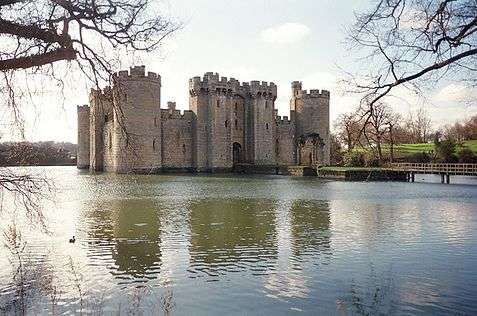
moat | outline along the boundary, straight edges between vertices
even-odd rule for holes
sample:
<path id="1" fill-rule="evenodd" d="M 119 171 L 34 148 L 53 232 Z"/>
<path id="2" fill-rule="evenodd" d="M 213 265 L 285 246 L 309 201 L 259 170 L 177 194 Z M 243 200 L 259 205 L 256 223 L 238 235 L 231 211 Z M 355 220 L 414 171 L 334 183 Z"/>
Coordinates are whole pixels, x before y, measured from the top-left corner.
<path id="1" fill-rule="evenodd" d="M 448 314 L 471 315 L 477 312 L 477 178 L 457 179 L 453 185 L 441 185 L 438 177 L 427 176 L 426 182 L 402 183 L 325 181 L 314 178 L 274 176 L 192 175 L 118 175 L 109 173 L 93 175 L 72 167 L 40 167 L 30 169 L 53 178 L 58 186 L 57 203 L 46 203 L 45 209 L 52 232 L 51 236 L 24 229 L 29 265 L 42 273 L 32 273 L 33 279 L 53 277 L 58 287 L 57 313 L 79 309 L 80 303 L 69 266 L 69 257 L 74 264 L 84 296 L 84 312 L 93 311 L 100 300 L 104 314 L 117 314 L 118 309 L 127 307 L 134 293 L 143 293 L 140 308 L 147 316 L 165 291 L 172 291 L 175 305 L 172 315 L 265 315 L 349 315 L 404 314 L 441 315 Z M 0 312 L 12 313 L 15 288 L 11 282 L 12 274 L 6 248 L 0 249 Z M 46 314 L 52 303 L 38 291 L 31 291 L 27 299 L 30 314 Z M 77 240 L 73 245 L 67 242 L 74 234 Z M 8 220 L 1 218 L 0 227 Z"/>

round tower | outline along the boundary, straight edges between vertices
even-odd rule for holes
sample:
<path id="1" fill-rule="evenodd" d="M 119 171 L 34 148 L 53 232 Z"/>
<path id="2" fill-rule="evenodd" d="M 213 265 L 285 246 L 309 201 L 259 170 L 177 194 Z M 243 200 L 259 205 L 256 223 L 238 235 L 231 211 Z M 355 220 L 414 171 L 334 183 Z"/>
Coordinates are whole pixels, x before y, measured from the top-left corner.
<path id="1" fill-rule="evenodd" d="M 325 90 L 310 90 L 310 92 L 301 89 L 301 83 L 297 82 L 292 82 L 292 88 L 291 109 L 295 111 L 296 137 L 297 140 L 311 137 L 321 141 L 322 152 L 317 159 L 320 164 L 329 164 L 330 158 L 330 137 L 329 133 L 330 123 L 329 112 L 330 96 L 330 92 Z"/>
<path id="2" fill-rule="evenodd" d="M 117 172 L 125 173 L 130 172 L 142 172 L 147 173 L 159 171 L 161 167 L 161 150 L 162 146 L 161 135 L 161 112 L 160 108 L 161 86 L 161 78 L 158 74 L 151 72 L 145 73 L 145 66 L 136 66 L 127 71 L 121 71 L 114 75 L 114 103 L 113 107 L 115 139 L 111 139 L 114 144 L 110 147 L 114 152 L 116 168 Z"/>
<path id="3" fill-rule="evenodd" d="M 88 169 L 90 165 L 90 110 L 89 106 L 85 105 L 83 106 L 77 106 L 78 133 L 77 138 L 78 145 L 77 148 L 77 169 Z"/>
<path id="4" fill-rule="evenodd" d="M 328 91 L 324 90 L 321 91 L 317 90 L 310 90 L 310 94 L 305 90 L 300 90 L 295 100 L 295 107 L 297 123 L 297 135 L 304 135 L 312 133 L 319 133 L 323 137 L 328 136 L 329 130 L 329 107 L 330 95 Z"/>

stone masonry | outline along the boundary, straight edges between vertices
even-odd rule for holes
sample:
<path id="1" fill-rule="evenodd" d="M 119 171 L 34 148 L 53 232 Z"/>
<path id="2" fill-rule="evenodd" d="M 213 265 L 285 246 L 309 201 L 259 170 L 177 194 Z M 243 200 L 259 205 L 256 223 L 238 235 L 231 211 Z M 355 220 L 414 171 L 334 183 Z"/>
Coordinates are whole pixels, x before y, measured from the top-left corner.
<path id="1" fill-rule="evenodd" d="M 220 77 L 217 73 L 208 72 L 202 77 L 195 77 L 189 80 L 189 110 L 182 112 L 176 109 L 176 103 L 168 102 L 166 109 L 161 108 L 161 76 L 155 73 L 145 71 L 145 66 L 136 66 L 127 71 L 121 71 L 114 75 L 112 87 L 90 91 L 90 106 L 78 106 L 78 168 L 119 173 L 152 173 L 178 171 L 183 172 L 231 172 L 237 164 L 244 164 L 261 167 L 301 165 L 313 166 L 329 164 L 330 157 L 329 124 L 329 92 L 316 90 L 304 91 L 300 82 L 293 82 L 289 116 L 279 117 L 275 108 L 278 87 L 273 83 L 255 81 L 242 83 L 233 78 Z"/>

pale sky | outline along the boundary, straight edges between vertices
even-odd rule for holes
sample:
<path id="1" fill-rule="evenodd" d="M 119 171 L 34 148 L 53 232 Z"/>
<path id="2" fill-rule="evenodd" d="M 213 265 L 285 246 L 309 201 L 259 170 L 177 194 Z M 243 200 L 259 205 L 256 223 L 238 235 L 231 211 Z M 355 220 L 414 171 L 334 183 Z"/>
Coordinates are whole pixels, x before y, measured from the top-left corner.
<path id="1" fill-rule="evenodd" d="M 353 12 L 364 10 L 371 0 L 243 0 L 239 1 L 219 0 L 171 0 L 167 5 L 172 15 L 184 22 L 184 27 L 171 38 L 165 42 L 161 50 L 138 62 L 146 65 L 147 70 L 159 73 L 162 77 L 162 107 L 166 107 L 167 101 L 176 101 L 179 109 L 188 109 L 188 79 L 195 76 L 201 76 L 207 71 L 219 72 L 221 76 L 233 77 L 241 81 L 256 80 L 274 82 L 278 85 L 278 97 L 276 104 L 280 115 L 288 115 L 288 100 L 290 96 L 290 83 L 295 80 L 303 81 L 304 89 L 326 89 L 331 91 L 331 118 L 332 122 L 341 113 L 349 111 L 356 105 L 356 96 L 343 96 L 337 83 L 342 73 L 340 68 L 353 67 L 353 53 L 345 48 L 345 28 L 353 23 L 354 17 Z M 48 140 L 76 142 L 76 105 L 88 103 L 89 83 L 73 82 L 65 91 L 66 99 L 57 95 L 36 97 L 35 107 L 27 116 L 26 140 Z M 471 92 L 458 83 L 444 83 L 428 93 L 426 98 L 418 98 L 406 91 L 398 91 L 399 98 L 392 99 L 391 105 L 398 111 L 404 114 L 421 106 L 426 108 L 436 126 L 477 114 L 477 107 L 466 105 L 458 101 Z M 12 139 L 13 132 L 4 129 L 2 140 Z M 125 60 L 124 69 L 132 66 Z M 7 118 L 0 113 L 0 122 Z"/>

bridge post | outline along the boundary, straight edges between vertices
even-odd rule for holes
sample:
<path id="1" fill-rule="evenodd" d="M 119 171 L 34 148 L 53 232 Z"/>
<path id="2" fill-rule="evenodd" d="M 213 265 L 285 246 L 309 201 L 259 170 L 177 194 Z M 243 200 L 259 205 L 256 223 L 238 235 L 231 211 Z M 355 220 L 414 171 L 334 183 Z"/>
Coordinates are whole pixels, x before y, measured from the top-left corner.
<path id="1" fill-rule="evenodd" d="M 444 184 L 444 180 L 445 176 L 444 173 L 439 174 L 441 175 L 441 183 Z"/>
<path id="2" fill-rule="evenodd" d="M 415 182 L 415 173 L 413 172 L 411 172 L 411 181 L 414 182 Z"/>
<path id="3" fill-rule="evenodd" d="M 449 184 L 450 182 L 450 174 L 446 174 L 446 183 Z"/>

